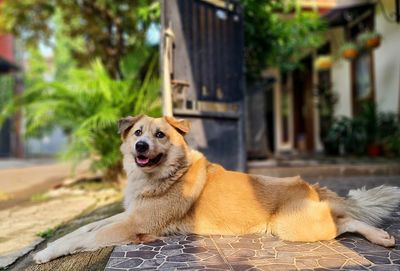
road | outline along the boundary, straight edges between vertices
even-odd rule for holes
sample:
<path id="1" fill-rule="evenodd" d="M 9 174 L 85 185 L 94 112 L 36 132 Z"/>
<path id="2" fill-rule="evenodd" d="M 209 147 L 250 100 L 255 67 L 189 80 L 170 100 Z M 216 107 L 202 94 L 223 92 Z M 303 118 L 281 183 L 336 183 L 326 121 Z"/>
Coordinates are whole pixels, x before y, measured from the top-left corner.
<path id="1" fill-rule="evenodd" d="M 72 167 L 72 163 L 62 162 L 57 162 L 53 160 L 32 160 L 28 161 L 24 160 L 0 160 L 0 210 L 23 203 L 35 194 L 44 192 L 59 185 L 67 178 L 73 176 Z M 88 163 L 86 162 L 80 165 L 76 170 L 75 174 L 82 174 L 88 171 Z"/>

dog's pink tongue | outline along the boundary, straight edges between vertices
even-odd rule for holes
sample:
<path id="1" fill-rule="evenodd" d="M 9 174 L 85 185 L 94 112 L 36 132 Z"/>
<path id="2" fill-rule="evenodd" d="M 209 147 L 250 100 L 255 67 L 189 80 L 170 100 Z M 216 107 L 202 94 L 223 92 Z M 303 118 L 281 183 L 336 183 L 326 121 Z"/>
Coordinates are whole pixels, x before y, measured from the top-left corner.
<path id="1" fill-rule="evenodd" d="M 151 159 L 147 158 L 142 157 L 144 158 L 140 157 L 142 158 L 137 157 L 137 162 L 141 165 L 146 165 L 149 161 Z"/>

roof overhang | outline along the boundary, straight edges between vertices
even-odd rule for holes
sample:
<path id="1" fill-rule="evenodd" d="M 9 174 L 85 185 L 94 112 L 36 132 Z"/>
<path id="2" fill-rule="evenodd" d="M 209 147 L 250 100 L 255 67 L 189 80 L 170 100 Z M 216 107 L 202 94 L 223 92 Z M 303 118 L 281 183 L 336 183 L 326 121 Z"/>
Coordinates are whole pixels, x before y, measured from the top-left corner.
<path id="1" fill-rule="evenodd" d="M 1 57 L 0 58 L 0 74 L 12 72 L 20 70 L 18 69 L 20 68 L 16 65 L 12 63 Z"/>
<path id="2" fill-rule="evenodd" d="M 331 27 L 347 25 L 357 23 L 356 21 L 358 21 L 368 15 L 373 14 L 375 7 L 375 3 L 370 1 L 364 1 L 370 3 L 366 3 L 358 5 L 348 6 L 344 6 L 336 7 L 327 11 L 321 15 L 328 23 Z"/>
<path id="3" fill-rule="evenodd" d="M 321 9 L 337 9 L 348 8 L 362 5 L 374 3 L 376 1 L 372 0 L 298 0 L 298 4 L 304 8 Z"/>
<path id="4" fill-rule="evenodd" d="M 305 11 L 313 11 L 319 14 L 321 18 L 325 19 L 330 27 L 343 26 L 353 23 L 357 22 L 361 18 L 374 11 L 375 6 L 376 2 L 375 0 L 297 0 L 297 4 Z M 279 13 L 282 18 L 291 18 L 293 15 L 293 13 Z"/>

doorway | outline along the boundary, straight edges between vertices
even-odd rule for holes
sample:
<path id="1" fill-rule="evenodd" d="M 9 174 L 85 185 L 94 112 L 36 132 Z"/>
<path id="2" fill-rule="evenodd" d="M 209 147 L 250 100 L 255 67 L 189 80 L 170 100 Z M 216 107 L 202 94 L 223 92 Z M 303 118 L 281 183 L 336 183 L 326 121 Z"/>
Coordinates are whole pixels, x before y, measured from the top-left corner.
<path id="1" fill-rule="evenodd" d="M 301 62 L 301 66 L 292 73 L 293 77 L 293 115 L 294 123 L 293 121 L 294 129 L 294 148 L 300 152 L 311 152 L 315 150 L 314 133 L 314 115 L 313 92 L 313 76 L 312 57 L 307 55 Z"/>

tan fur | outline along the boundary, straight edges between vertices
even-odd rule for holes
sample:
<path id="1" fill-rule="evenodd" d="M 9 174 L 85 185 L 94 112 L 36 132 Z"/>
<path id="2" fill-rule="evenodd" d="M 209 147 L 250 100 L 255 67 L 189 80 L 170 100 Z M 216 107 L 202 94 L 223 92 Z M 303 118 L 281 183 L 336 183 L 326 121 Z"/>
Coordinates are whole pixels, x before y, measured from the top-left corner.
<path id="1" fill-rule="evenodd" d="M 107 220 L 91 224 L 84 228 L 57 241 L 46 249 L 36 255 L 36 262 L 44 262 L 59 256 L 84 250 L 90 250 L 110 245 L 151 240 L 158 236 L 174 233 L 225 234 L 271 233 L 285 240 L 306 242 L 332 239 L 345 231 L 359 232 L 375 243 L 387 246 L 393 245 L 394 239 L 388 235 L 381 234 L 379 238 L 371 238 L 380 230 L 355 219 L 348 214 L 347 201 L 328 189 L 309 184 L 299 177 L 279 178 L 251 175 L 226 170 L 219 165 L 210 163 L 204 155 L 188 147 L 183 136 L 189 131 L 190 125 L 185 121 L 180 121 L 170 117 L 155 119 L 145 116 L 124 118 L 120 123 L 120 130 L 123 140 L 121 151 L 124 156 L 124 168 L 128 176 L 128 185 L 126 190 L 124 203 L 126 210 L 123 214 Z M 142 129 L 143 133 L 141 140 L 145 140 L 150 144 L 149 157 L 155 157 L 161 153 L 163 158 L 158 165 L 147 168 L 140 168 L 135 162 L 135 153 L 134 146 L 138 139 L 134 131 L 138 129 Z M 157 138 L 153 136 L 158 130 L 166 134 L 166 138 Z M 71 240 L 80 243 L 73 245 Z"/>

